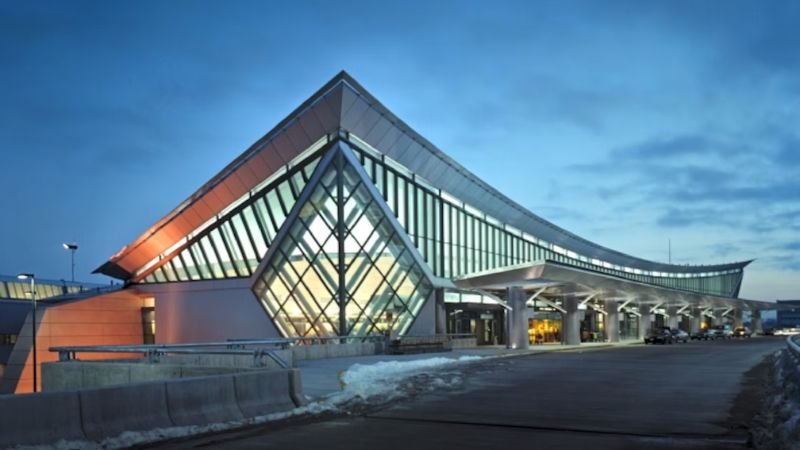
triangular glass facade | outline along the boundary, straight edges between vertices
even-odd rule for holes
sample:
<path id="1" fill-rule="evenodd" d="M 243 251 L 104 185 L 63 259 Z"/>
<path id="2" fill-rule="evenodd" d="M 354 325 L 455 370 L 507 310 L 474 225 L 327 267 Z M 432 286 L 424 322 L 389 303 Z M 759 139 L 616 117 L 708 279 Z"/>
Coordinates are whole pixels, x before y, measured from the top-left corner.
<path id="1" fill-rule="evenodd" d="M 315 336 L 364 335 L 391 332 L 405 335 L 432 291 L 432 285 L 413 248 L 409 247 L 401 229 L 363 171 L 344 145 L 340 144 L 319 166 L 308 192 L 303 194 L 304 203 L 296 205 L 291 224 L 278 237 L 279 242 L 271 250 L 254 287 L 254 291 L 284 336 Z"/>
<path id="2" fill-rule="evenodd" d="M 170 256 L 158 264 L 156 268 L 139 283 L 153 283 L 250 277 L 255 271 L 309 179 L 320 159 L 315 156 L 287 170 L 254 195 L 247 199 L 224 216 L 216 223 L 191 240 L 188 246 Z"/>

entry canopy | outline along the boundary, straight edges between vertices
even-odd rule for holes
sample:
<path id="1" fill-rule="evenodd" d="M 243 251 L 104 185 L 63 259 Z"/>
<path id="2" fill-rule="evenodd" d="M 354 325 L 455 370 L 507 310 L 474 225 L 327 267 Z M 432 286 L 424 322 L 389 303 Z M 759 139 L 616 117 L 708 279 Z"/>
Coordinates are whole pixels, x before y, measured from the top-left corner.
<path id="1" fill-rule="evenodd" d="M 549 260 L 545 260 L 471 274 L 454 280 L 455 285 L 463 289 L 478 289 L 490 291 L 504 290 L 509 287 L 520 287 L 529 291 L 540 290 L 556 290 L 562 293 L 569 293 L 579 296 L 592 296 L 598 299 L 614 299 L 620 301 L 630 300 L 640 304 L 682 307 L 686 306 L 704 309 L 726 309 L 767 310 L 782 309 L 782 306 L 772 302 L 700 294 L 688 291 L 663 287 L 629 280 L 578 268 Z"/>

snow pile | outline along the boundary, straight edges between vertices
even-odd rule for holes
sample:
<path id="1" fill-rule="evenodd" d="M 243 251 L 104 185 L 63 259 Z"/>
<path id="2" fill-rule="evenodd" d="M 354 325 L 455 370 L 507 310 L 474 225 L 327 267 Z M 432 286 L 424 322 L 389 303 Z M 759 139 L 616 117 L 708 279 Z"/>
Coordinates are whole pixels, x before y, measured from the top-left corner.
<path id="1" fill-rule="evenodd" d="M 162 428 L 147 431 L 125 432 L 118 436 L 100 441 L 60 441 L 52 445 L 42 446 L 19 446 L 14 448 L 21 450 L 42 450 L 47 449 L 68 450 L 79 449 L 94 450 L 119 449 L 173 439 L 226 431 L 298 417 L 316 416 L 328 413 L 333 414 L 349 413 L 351 409 L 383 404 L 391 400 L 410 395 L 419 390 L 430 391 L 438 389 L 455 387 L 462 382 L 461 374 L 456 372 L 436 372 L 440 369 L 460 363 L 482 359 L 476 356 L 463 356 L 457 359 L 440 357 L 409 361 L 390 361 L 367 365 L 356 364 L 338 375 L 344 389 L 323 399 L 289 411 L 235 421 L 198 426 L 189 426 Z"/>
<path id="2" fill-rule="evenodd" d="M 340 374 L 340 383 L 343 387 L 342 391 L 327 397 L 325 401 L 341 406 L 363 403 L 384 403 L 413 393 L 420 390 L 430 390 L 453 387 L 461 383 L 462 379 L 460 375 L 452 372 L 432 374 L 428 372 L 439 370 L 460 363 L 476 361 L 482 358 L 478 356 L 463 356 L 456 359 L 440 357 L 408 361 L 386 361 L 368 365 L 355 364 L 346 371 Z"/>
<path id="3" fill-rule="evenodd" d="M 768 388 L 769 395 L 765 402 L 752 430 L 753 442 L 756 448 L 765 449 L 779 449 L 800 450 L 800 366 L 790 353 L 788 348 L 776 353 L 773 376 Z"/>

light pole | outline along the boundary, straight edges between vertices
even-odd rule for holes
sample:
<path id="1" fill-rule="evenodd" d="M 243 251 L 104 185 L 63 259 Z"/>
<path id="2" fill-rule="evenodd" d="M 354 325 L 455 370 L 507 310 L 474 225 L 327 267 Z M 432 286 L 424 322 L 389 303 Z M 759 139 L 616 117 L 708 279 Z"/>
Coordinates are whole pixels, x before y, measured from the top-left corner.
<path id="1" fill-rule="evenodd" d="M 72 276 L 71 281 L 74 282 L 75 280 L 75 253 L 78 248 L 77 243 L 74 242 L 70 243 L 62 243 L 64 249 L 71 251 L 71 272 Z"/>
<path id="2" fill-rule="evenodd" d="M 37 392 L 37 374 L 38 368 L 36 338 L 36 302 L 35 279 L 35 275 L 32 273 L 19 273 L 16 278 L 23 280 L 26 279 L 30 279 L 32 306 L 32 344 L 33 366 L 33 393 Z"/>

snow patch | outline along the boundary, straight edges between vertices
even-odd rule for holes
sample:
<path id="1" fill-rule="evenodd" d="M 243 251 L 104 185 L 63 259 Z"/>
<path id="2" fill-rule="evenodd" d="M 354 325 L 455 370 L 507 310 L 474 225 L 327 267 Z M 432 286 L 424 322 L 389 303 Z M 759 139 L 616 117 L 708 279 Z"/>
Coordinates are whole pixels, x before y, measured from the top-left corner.
<path id="1" fill-rule="evenodd" d="M 755 425 L 752 429 L 753 440 L 756 448 L 776 448 L 792 450 L 800 450 L 800 367 L 790 353 L 791 349 L 785 349 L 778 353 L 774 363 L 773 379 L 769 385 L 769 394 L 765 401 L 761 412 L 755 419 Z"/>

